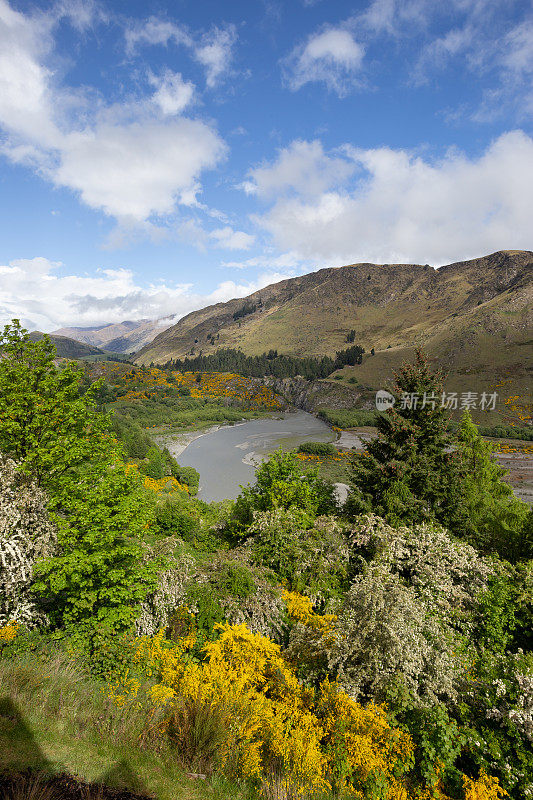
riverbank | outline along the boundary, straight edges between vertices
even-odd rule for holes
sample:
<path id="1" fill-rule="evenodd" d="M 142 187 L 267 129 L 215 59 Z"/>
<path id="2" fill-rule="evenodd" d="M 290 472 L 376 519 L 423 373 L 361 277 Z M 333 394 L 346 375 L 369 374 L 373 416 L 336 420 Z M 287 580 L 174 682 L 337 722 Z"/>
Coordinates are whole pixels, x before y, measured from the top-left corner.
<path id="1" fill-rule="evenodd" d="M 331 442 L 336 433 L 319 418 L 300 410 L 296 410 L 230 425 L 211 425 L 202 430 L 188 431 L 163 435 L 156 438 L 158 444 L 167 448 L 183 467 L 192 467 L 200 473 L 199 499 L 209 502 L 237 498 L 242 486 L 254 482 L 256 469 L 263 460 L 280 447 L 285 451 L 293 450 L 306 441 Z"/>

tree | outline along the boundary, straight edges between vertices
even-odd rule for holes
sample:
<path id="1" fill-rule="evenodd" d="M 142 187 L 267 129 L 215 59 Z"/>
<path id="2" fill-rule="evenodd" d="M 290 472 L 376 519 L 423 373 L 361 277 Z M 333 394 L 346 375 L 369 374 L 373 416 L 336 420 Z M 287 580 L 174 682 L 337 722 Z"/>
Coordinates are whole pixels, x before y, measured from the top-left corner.
<path id="1" fill-rule="evenodd" d="M 395 375 L 394 393 L 395 406 L 377 416 L 378 437 L 368 444 L 363 454 L 353 462 L 353 490 L 347 509 L 355 513 L 373 511 L 393 524 L 410 524 L 434 519 L 451 528 L 459 528 L 465 517 L 461 504 L 460 475 L 448 428 L 448 414 L 441 404 L 443 375 L 438 371 L 433 373 L 425 356 L 418 349 L 414 364 L 404 364 Z"/>
<path id="2" fill-rule="evenodd" d="M 80 398 L 79 387 L 83 372 L 69 365 L 60 370 L 54 362 L 55 348 L 47 337 L 34 344 L 15 319 L 12 326 L 6 326 L 0 343 L 3 357 L 0 361 L 0 450 L 20 461 L 19 472 L 29 475 L 36 485 L 47 489 L 49 496 L 48 511 L 58 531 L 56 554 L 35 564 L 33 589 L 41 596 L 52 625 L 75 627 L 90 639 L 92 634 L 112 634 L 131 625 L 143 599 L 155 581 L 156 564 L 145 564 L 142 539 L 155 514 L 154 507 L 138 476 L 128 471 L 121 457 L 121 450 L 110 432 L 110 419 L 96 410 L 91 386 Z"/>
<path id="3" fill-rule="evenodd" d="M 280 448 L 266 461 L 260 466 L 256 473 L 256 483 L 252 488 L 245 487 L 235 502 L 234 513 L 239 523 L 248 525 L 252 522 L 254 511 L 268 511 L 274 509 L 292 509 L 300 515 L 302 522 L 309 521 L 318 513 L 327 513 L 335 508 L 333 497 L 333 487 L 318 478 L 318 469 L 302 475 L 298 461 L 293 453 L 284 453 Z"/>
<path id="4" fill-rule="evenodd" d="M 468 411 L 465 410 L 458 431 L 458 453 L 460 460 L 462 490 L 469 523 L 468 535 L 474 545 L 482 551 L 496 552 L 501 556 L 512 561 L 530 557 L 530 549 L 528 545 L 525 524 L 529 508 L 526 504 L 516 498 L 510 486 L 503 481 L 506 471 L 493 460 L 493 445 L 482 438 Z"/>
<path id="5" fill-rule="evenodd" d="M 84 373 L 71 364 L 59 369 L 54 362 L 56 355 L 55 347 L 48 336 L 34 343 L 16 319 L 11 325 L 5 326 L 0 341 L 0 451 L 18 462 L 21 470 L 30 476 L 37 486 L 47 488 L 53 495 L 58 492 L 67 474 L 81 467 L 87 462 L 102 459 L 110 445 L 108 432 L 109 422 L 106 416 L 97 412 L 95 397 L 101 383 L 92 384 L 81 398 L 78 389 Z"/>
<path id="6" fill-rule="evenodd" d="M 111 633 L 126 629 L 132 625 L 139 611 L 141 602 L 157 582 L 157 568 L 161 565 L 155 561 L 147 562 L 144 558 L 143 536 L 155 517 L 153 504 L 142 486 L 139 476 L 116 457 L 115 461 L 99 473 L 95 471 L 89 472 L 71 486 L 62 508 L 62 514 L 55 517 L 58 528 L 58 553 L 35 566 L 35 591 L 42 596 L 52 624 L 60 627 L 75 628 L 88 637 L 92 632 Z"/>

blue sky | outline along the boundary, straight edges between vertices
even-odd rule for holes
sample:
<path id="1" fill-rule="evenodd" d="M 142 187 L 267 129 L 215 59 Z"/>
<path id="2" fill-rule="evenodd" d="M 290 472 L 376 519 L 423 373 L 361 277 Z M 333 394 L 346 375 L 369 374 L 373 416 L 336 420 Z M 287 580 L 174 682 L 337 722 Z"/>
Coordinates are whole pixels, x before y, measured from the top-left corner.
<path id="1" fill-rule="evenodd" d="M 0 2 L 0 322 L 20 316 L 28 327 L 50 331 L 62 325 L 82 325 L 186 313 L 207 304 L 243 295 L 273 281 L 319 268 L 361 261 L 430 263 L 436 266 L 504 249 L 532 249 L 533 194 L 533 89 L 533 14 L 531 3 L 508 0 L 371 0 L 350 3 L 339 0 L 186 0 L 152 3 L 58 0 L 54 3 Z"/>

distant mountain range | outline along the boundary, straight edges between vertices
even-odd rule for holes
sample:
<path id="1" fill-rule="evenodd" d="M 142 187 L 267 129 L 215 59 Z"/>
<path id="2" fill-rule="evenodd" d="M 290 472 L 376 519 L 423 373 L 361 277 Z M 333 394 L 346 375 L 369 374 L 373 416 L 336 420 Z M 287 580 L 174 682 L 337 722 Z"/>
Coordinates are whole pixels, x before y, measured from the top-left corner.
<path id="1" fill-rule="evenodd" d="M 223 347 L 235 348 L 253 356 L 273 349 L 291 355 L 331 355 L 348 346 L 347 338 L 352 330 L 354 343 L 363 346 L 367 352 L 362 364 L 343 371 L 370 386 L 379 385 L 402 360 L 411 356 L 416 346 L 423 346 L 430 357 L 466 385 L 499 380 L 510 375 L 521 391 L 531 393 L 533 360 L 533 251 L 501 251 L 484 257 L 452 264 L 436 269 L 428 265 L 362 263 L 336 268 L 329 268 L 274 284 L 243 298 L 217 304 L 191 313 L 160 333 L 134 356 L 139 363 L 163 363 L 173 358 L 212 353 Z"/>
<path id="2" fill-rule="evenodd" d="M 77 341 L 88 344 L 113 353 L 133 353 L 151 342 L 155 336 L 172 324 L 174 315 L 155 320 L 124 321 L 120 323 L 114 323 L 91 327 L 66 327 L 53 331 L 52 335 L 68 337 Z"/>

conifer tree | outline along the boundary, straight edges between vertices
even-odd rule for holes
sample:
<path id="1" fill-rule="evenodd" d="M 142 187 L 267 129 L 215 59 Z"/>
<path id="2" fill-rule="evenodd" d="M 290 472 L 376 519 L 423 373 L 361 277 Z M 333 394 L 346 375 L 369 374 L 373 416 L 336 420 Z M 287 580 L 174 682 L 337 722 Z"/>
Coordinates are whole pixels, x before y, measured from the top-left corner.
<path id="1" fill-rule="evenodd" d="M 414 363 L 403 365 L 394 375 L 395 381 L 393 392 L 395 404 L 383 414 L 377 416 L 378 437 L 368 444 L 363 455 L 354 461 L 352 494 L 347 508 L 353 513 L 374 512 L 384 517 L 392 524 L 410 524 L 433 519 L 451 528 L 459 527 L 464 517 L 461 506 L 460 478 L 457 455 L 453 452 L 452 441 L 448 428 L 448 412 L 442 406 L 443 376 L 440 371 L 433 372 L 423 352 L 417 350 Z"/>

